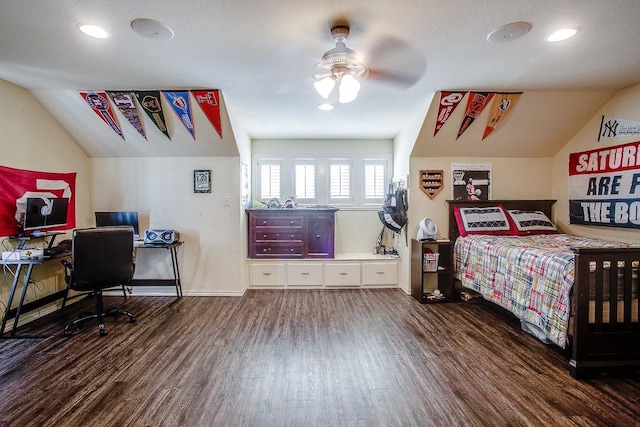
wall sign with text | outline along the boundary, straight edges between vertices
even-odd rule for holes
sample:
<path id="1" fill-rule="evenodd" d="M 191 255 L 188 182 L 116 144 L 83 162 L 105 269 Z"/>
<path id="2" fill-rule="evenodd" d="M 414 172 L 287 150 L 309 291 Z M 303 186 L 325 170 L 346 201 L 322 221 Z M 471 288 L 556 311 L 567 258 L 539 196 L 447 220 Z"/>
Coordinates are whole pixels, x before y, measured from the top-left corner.
<path id="1" fill-rule="evenodd" d="M 640 229 L 640 140 L 636 142 L 576 153 L 569 154 L 569 177 L 568 182 L 570 224 L 577 224 Z"/>

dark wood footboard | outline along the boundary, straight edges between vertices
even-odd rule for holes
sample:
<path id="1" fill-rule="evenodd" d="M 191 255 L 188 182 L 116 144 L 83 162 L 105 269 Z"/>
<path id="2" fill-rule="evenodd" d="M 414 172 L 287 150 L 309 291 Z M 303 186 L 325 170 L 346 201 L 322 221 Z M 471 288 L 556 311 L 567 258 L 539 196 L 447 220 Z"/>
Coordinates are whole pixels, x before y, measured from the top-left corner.
<path id="1" fill-rule="evenodd" d="M 575 326 L 573 332 L 570 372 L 573 377 L 582 378 L 591 376 L 602 371 L 635 370 L 640 369 L 640 338 L 638 298 L 638 265 L 640 261 L 640 248 L 593 249 L 581 248 L 574 248 L 575 258 L 575 278 L 572 300 Z"/>

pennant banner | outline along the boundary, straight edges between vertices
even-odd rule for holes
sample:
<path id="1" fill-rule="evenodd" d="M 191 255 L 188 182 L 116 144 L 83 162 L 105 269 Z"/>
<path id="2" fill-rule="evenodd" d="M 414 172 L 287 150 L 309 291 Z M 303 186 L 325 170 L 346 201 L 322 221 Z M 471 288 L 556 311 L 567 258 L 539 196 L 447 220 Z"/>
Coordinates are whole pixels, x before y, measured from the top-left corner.
<path id="1" fill-rule="evenodd" d="M 434 137 L 450 117 L 453 113 L 456 108 L 462 100 L 467 93 L 468 92 L 456 92 L 442 91 L 440 96 L 440 100 L 438 109 L 438 113 L 436 119 L 436 123 L 434 129 Z"/>
<path id="2" fill-rule="evenodd" d="M 640 134 L 640 121 L 621 118 L 617 118 L 605 116 L 602 116 L 601 124 L 598 139 L 598 141 L 606 139 L 620 138 L 621 137 L 636 135 Z"/>
<path id="3" fill-rule="evenodd" d="M 75 193 L 76 173 L 55 173 L 16 169 L 0 165 L 0 236 L 15 236 L 21 231 L 21 217 L 25 210 L 27 198 L 38 197 L 68 198 L 67 217 L 67 225 L 63 227 L 52 227 L 47 230 L 75 229 Z"/>
<path id="4" fill-rule="evenodd" d="M 191 90 L 191 92 L 196 100 L 201 109 L 212 125 L 213 125 L 220 137 L 222 137 L 222 132 L 220 120 L 220 108 L 218 100 L 219 95 L 218 90 L 198 91 Z"/>
<path id="5" fill-rule="evenodd" d="M 192 115 L 189 96 L 189 91 L 163 91 L 164 96 L 180 119 L 195 141 L 195 132 L 192 119 Z"/>
<path id="6" fill-rule="evenodd" d="M 494 93 L 484 92 L 470 92 L 469 98 L 468 98 L 465 116 L 462 122 L 456 139 L 458 139 L 474 121 L 482 112 L 486 106 L 494 96 Z"/>
<path id="7" fill-rule="evenodd" d="M 81 91 L 79 92 L 87 103 L 100 118 L 106 123 L 124 140 L 124 136 L 122 132 L 119 124 L 108 101 L 107 95 L 105 92 L 85 91 Z"/>
<path id="8" fill-rule="evenodd" d="M 167 130 L 165 118 L 163 112 L 161 100 L 160 91 L 133 91 L 140 105 L 151 120 L 155 123 L 159 130 L 165 134 L 167 138 L 171 139 Z"/>
<path id="9" fill-rule="evenodd" d="M 139 115 L 135 100 L 135 95 L 129 91 L 109 91 L 108 94 L 112 101 L 133 127 L 146 139 L 146 136 Z"/>
<path id="10" fill-rule="evenodd" d="M 632 143 L 569 154 L 569 168 L 568 189 L 570 224 L 577 224 L 640 229 L 640 141 Z"/>
<path id="11" fill-rule="evenodd" d="M 518 93 L 496 93 L 492 106 L 487 124 L 482 138 L 483 140 L 503 123 L 507 116 L 515 107 L 520 98 L 522 92 Z"/>

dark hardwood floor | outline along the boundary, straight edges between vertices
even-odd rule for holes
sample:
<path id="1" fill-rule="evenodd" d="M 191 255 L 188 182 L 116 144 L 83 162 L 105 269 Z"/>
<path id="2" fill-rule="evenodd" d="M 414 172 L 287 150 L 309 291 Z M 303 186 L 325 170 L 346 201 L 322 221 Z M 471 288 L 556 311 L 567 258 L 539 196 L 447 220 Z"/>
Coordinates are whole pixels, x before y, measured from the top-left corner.
<path id="1" fill-rule="evenodd" d="M 374 290 L 272 290 L 250 291 L 243 297 L 186 297 L 180 300 L 162 297 L 106 297 L 106 301 L 137 314 L 137 323 L 131 324 L 124 318 L 107 320 L 108 336 L 100 337 L 94 323 L 66 339 L 61 328 L 92 302 L 84 301 L 69 307 L 64 316 L 55 313 L 23 328 L 21 333 L 46 335 L 36 339 L 6 339 L 0 341 L 0 426 L 454 426 L 640 426 L 640 379 L 606 376 L 584 381 L 573 380 L 568 373 L 566 356 L 558 348 L 545 345 L 521 331 L 513 319 L 483 305 L 465 303 L 421 305 L 399 290 Z"/>

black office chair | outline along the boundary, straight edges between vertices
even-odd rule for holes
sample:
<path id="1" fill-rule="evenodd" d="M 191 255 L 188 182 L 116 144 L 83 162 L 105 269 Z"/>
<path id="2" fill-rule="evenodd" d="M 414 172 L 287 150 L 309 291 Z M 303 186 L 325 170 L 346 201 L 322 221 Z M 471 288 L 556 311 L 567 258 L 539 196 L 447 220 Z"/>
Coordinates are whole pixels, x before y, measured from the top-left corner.
<path id="1" fill-rule="evenodd" d="M 92 319 L 97 319 L 99 323 L 99 332 L 101 336 L 107 335 L 107 331 L 103 323 L 103 316 L 111 316 L 116 318 L 122 314 L 128 316 L 131 324 L 137 319 L 131 313 L 113 308 L 104 311 L 102 294 L 103 290 L 116 287 L 123 287 L 129 284 L 134 273 L 133 227 L 106 227 L 74 230 L 72 240 L 72 251 L 71 262 L 62 260 L 65 271 L 65 280 L 70 290 L 85 292 L 79 295 L 91 295 L 95 300 L 95 308 L 93 313 L 89 313 L 66 325 L 64 332 L 65 336 L 70 336 L 80 323 Z M 66 296 L 62 305 L 63 310 L 68 299 Z"/>

